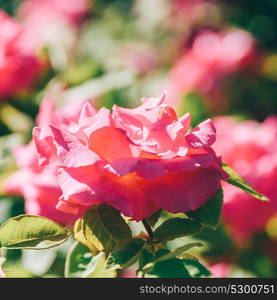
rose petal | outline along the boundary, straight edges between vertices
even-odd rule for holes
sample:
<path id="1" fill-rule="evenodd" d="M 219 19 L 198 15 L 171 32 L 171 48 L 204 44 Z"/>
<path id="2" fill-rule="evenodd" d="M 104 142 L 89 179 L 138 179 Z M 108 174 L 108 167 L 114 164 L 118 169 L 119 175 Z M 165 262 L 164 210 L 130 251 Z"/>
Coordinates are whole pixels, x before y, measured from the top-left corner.
<path id="1" fill-rule="evenodd" d="M 207 118 L 207 120 L 201 123 L 190 132 L 186 137 L 187 142 L 193 147 L 196 148 L 206 147 L 210 146 L 215 142 L 216 138 L 216 131 L 214 126 L 211 120 Z"/>
<path id="2" fill-rule="evenodd" d="M 220 187 L 220 177 L 217 171 L 213 169 L 208 169 L 200 168 L 194 171 L 175 174 L 174 176 L 168 175 L 163 178 L 161 178 L 154 180 L 150 180 L 145 182 L 144 190 L 149 196 L 154 205 L 173 213 L 185 212 L 198 209 L 198 208 L 212 197 Z"/>

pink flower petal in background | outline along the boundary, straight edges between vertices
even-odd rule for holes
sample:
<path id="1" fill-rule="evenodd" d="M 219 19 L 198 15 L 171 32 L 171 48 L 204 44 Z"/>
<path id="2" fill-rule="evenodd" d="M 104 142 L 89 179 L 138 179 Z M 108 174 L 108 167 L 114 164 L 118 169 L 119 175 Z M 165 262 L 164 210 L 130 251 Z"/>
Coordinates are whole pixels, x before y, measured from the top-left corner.
<path id="1" fill-rule="evenodd" d="M 262 202 L 226 183 L 223 184 L 224 192 L 223 220 L 226 224 L 229 231 L 238 243 L 244 243 L 255 234 L 265 229 L 266 224 L 270 218 L 277 214 L 277 204 L 276 200 L 277 190 L 276 186 L 277 172 L 277 117 L 269 117 L 262 123 L 251 121 L 238 122 L 230 117 L 218 117 L 213 120 L 217 130 L 217 138 L 214 147 L 218 155 L 222 155 L 224 162 L 232 167 L 260 192 L 267 196 L 271 202 Z"/>
<path id="2" fill-rule="evenodd" d="M 0 11 L 0 79 L 1 77 L 0 86 L 0 99 L 4 99 L 6 97 L 22 91 L 32 86 L 37 79 L 42 68 L 42 62 L 38 56 L 39 45 L 34 41 L 35 39 L 28 29 L 1 10 Z"/>
<path id="3" fill-rule="evenodd" d="M 234 29 L 227 31 L 215 32 L 208 30 L 204 30 L 197 34 L 194 39 L 193 43 L 177 61 L 170 74 L 168 82 L 168 89 L 170 97 L 166 100 L 172 105 L 179 105 L 181 100 L 188 92 L 196 90 L 213 101 L 213 111 L 224 111 L 226 108 L 227 100 L 222 91 L 221 84 L 222 80 L 235 72 L 251 65 L 253 57 L 255 57 L 256 53 L 254 45 L 254 40 L 248 32 L 242 30 Z"/>

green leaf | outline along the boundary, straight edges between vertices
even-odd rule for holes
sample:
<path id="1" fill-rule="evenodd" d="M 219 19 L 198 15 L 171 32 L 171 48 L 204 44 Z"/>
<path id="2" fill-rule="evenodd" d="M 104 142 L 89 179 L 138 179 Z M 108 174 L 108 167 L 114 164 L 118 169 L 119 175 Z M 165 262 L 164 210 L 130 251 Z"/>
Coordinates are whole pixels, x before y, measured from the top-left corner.
<path id="1" fill-rule="evenodd" d="M 19 215 L 6 221 L 0 228 L 0 248 L 2 247 L 12 249 L 46 249 L 57 246 L 63 243 L 68 239 L 69 235 L 69 231 L 55 222 L 51 220 L 44 217 L 39 216 L 27 215 Z"/>
<path id="2" fill-rule="evenodd" d="M 119 249 L 113 251 L 109 256 L 107 262 L 107 269 L 125 269 L 130 266 L 134 264 L 138 259 L 141 251 L 145 244 L 144 240 L 140 238 L 134 238 L 122 244 Z"/>
<path id="3" fill-rule="evenodd" d="M 154 262 L 151 262 L 144 266 L 143 271 L 145 273 L 150 273 L 154 266 L 159 262 L 165 261 L 169 260 L 174 259 L 190 249 L 194 247 L 200 247 L 204 245 L 200 242 L 196 242 L 194 243 L 190 243 L 178 248 L 173 251 L 167 251 L 155 258 Z"/>
<path id="4" fill-rule="evenodd" d="M 100 205 L 95 208 L 88 210 L 85 214 L 83 220 L 83 225 L 84 235 L 87 241 L 94 245 L 99 251 L 103 251 L 109 253 L 120 243 L 129 239 L 131 239 L 132 235 L 131 230 L 118 211 L 110 206 L 106 205 Z"/>
<path id="5" fill-rule="evenodd" d="M 154 239 L 158 241 L 163 242 L 175 239 L 176 238 L 200 232 L 202 227 L 197 221 L 189 219 L 181 218 L 172 218 L 163 222 L 154 232 Z"/>
<path id="6" fill-rule="evenodd" d="M 194 211 L 187 212 L 186 215 L 191 218 L 194 219 L 203 225 L 209 227 L 213 229 L 216 229 L 220 222 L 221 212 L 222 212 L 223 198 L 223 191 L 221 187 L 216 194 L 214 196 L 198 209 Z"/>
<path id="7" fill-rule="evenodd" d="M 84 234 L 84 220 L 81 218 L 75 222 L 73 230 L 74 234 L 74 238 L 83 245 L 87 247 L 90 250 L 93 255 L 97 255 L 99 252 L 99 250 L 91 243 L 86 238 Z"/>
<path id="8" fill-rule="evenodd" d="M 106 267 L 106 254 L 103 252 L 101 252 L 94 257 L 93 257 L 91 261 L 87 266 L 86 271 L 82 274 L 82 278 L 113 278 L 117 276 L 117 272 L 114 270 L 107 270 Z"/>
<path id="9" fill-rule="evenodd" d="M 148 274 L 155 275 L 160 278 L 189 278 L 191 277 L 188 271 L 182 262 L 182 260 L 175 258 L 176 259 L 171 259 L 169 260 L 156 263 L 153 268 Z"/>
<path id="10" fill-rule="evenodd" d="M 189 272 L 192 277 L 197 278 L 205 276 L 211 276 L 211 272 L 201 263 L 197 260 L 193 259 L 182 259 L 182 260 Z"/>
<path id="11" fill-rule="evenodd" d="M 93 256 L 89 249 L 82 244 L 77 241 L 72 245 L 66 257 L 65 266 L 65 277 L 68 278 L 78 278 L 82 277 L 83 272 L 86 270 L 87 265 L 91 260 Z"/>
<path id="12" fill-rule="evenodd" d="M 201 247 L 204 245 L 200 242 L 193 242 L 195 243 L 190 243 L 185 245 L 178 248 L 173 251 L 171 251 L 164 255 L 159 257 L 156 261 L 168 260 L 168 259 L 177 257 L 178 256 L 189 250 L 194 247 Z"/>
<path id="13" fill-rule="evenodd" d="M 93 257 L 92 253 L 84 246 L 80 242 L 75 242 L 72 247 L 69 251 L 66 258 L 65 269 L 65 278 L 94 278 L 99 277 L 103 278 L 116 277 L 116 272 L 112 271 L 108 271 L 105 269 L 106 261 L 105 254 L 102 252 Z"/>
<path id="14" fill-rule="evenodd" d="M 269 199 L 265 196 L 256 191 L 249 183 L 245 180 L 235 171 L 229 166 L 225 164 L 222 164 L 222 167 L 225 172 L 228 173 L 229 177 L 227 180 L 228 183 L 233 185 L 241 189 L 247 193 L 258 199 L 262 201 L 269 201 Z"/>
<path id="15" fill-rule="evenodd" d="M 146 249 L 142 249 L 139 260 L 139 270 L 142 270 L 144 267 L 145 266 L 150 263 L 154 261 L 154 257 L 153 253 L 151 253 Z"/>
<path id="16" fill-rule="evenodd" d="M 165 260 L 160 259 L 166 256 L 170 256 L 170 251 L 165 249 L 162 250 L 159 250 L 156 254 L 157 259 L 154 264 L 153 267 L 148 273 L 152 275 L 155 275 L 160 278 L 189 278 L 191 277 L 189 273 L 185 267 L 184 264 L 181 259 L 175 258 L 176 257 Z"/>
<path id="17" fill-rule="evenodd" d="M 156 224 L 161 215 L 162 210 L 158 210 L 158 211 L 151 215 L 150 217 L 146 218 L 146 219 L 148 223 L 151 227 L 154 227 Z"/>

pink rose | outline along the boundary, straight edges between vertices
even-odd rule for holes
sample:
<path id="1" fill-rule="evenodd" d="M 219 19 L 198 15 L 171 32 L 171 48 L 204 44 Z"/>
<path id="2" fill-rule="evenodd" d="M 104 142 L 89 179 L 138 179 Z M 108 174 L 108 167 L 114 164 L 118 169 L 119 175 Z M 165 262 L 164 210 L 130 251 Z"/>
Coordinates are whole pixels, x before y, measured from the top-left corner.
<path id="1" fill-rule="evenodd" d="M 207 0 L 171 0 L 169 10 L 170 14 L 169 23 L 173 29 L 177 30 L 186 34 L 192 31 L 192 26 L 198 23 L 207 15 L 207 11 L 210 12 L 211 8 L 211 3 L 207 3 Z"/>
<path id="2" fill-rule="evenodd" d="M 41 68 L 41 64 L 37 55 L 38 45 L 34 42 L 34 38 L 24 26 L 18 23 L 4 12 L 0 10 L 0 79 L 0 99 L 20 91 L 31 86 L 36 79 Z"/>
<path id="3" fill-rule="evenodd" d="M 47 165 L 52 157 L 56 155 L 58 170 L 58 181 L 63 193 L 59 200 L 57 208 L 62 211 L 76 214 L 84 208 L 103 203 L 110 205 L 119 210 L 126 216 L 138 221 L 147 217 L 161 208 L 173 213 L 195 210 L 213 196 L 219 188 L 222 176 L 226 179 L 226 173 L 222 171 L 220 161 L 216 156 L 211 146 L 215 140 L 215 128 L 210 120 L 205 121 L 189 132 L 191 115 L 187 114 L 178 119 L 174 110 L 164 103 L 165 95 L 159 98 L 142 98 L 142 106 L 132 109 L 125 109 L 115 105 L 111 113 L 108 109 L 103 108 L 96 112 L 89 103 L 83 106 L 79 120 L 76 122 L 63 118 L 58 126 L 48 125 L 34 128 L 33 135 L 39 156 L 40 164 Z"/>
<path id="4" fill-rule="evenodd" d="M 7 194 L 15 194 L 23 196 L 25 200 L 25 209 L 26 213 L 36 215 L 41 215 L 52 219 L 62 224 L 71 224 L 78 216 L 64 213 L 55 209 L 58 200 L 62 193 L 57 181 L 57 162 L 56 158 L 53 154 L 49 159 L 49 164 L 45 166 L 39 166 L 37 159 L 36 149 L 32 140 L 28 145 L 21 146 L 14 150 L 14 154 L 19 170 L 6 182 L 5 189 Z M 56 110 L 51 100 L 45 98 L 41 104 L 40 111 L 37 117 L 37 122 L 38 126 L 42 126 L 44 124 L 52 124 L 58 127 L 59 117 L 64 116 L 71 120 L 75 120 L 80 111 L 77 104 L 70 105 L 61 111 Z"/>
<path id="5" fill-rule="evenodd" d="M 254 55 L 254 41 L 250 34 L 242 30 L 231 30 L 226 32 L 224 31 L 218 33 L 210 31 L 202 31 L 196 36 L 191 47 L 186 52 L 175 64 L 169 78 L 168 89 L 171 95 L 168 102 L 175 104 L 188 92 L 195 89 L 206 95 L 217 103 L 216 109 L 225 105 L 222 101 L 224 99 L 220 81 L 227 76 L 237 71 L 250 62 Z"/>
<path id="6" fill-rule="evenodd" d="M 217 136 L 217 140 L 214 146 L 217 153 L 222 155 L 224 162 L 232 167 L 248 181 L 256 190 L 265 195 L 272 201 L 268 202 L 262 202 L 228 184 L 223 184 L 224 188 L 224 196 L 223 219 L 232 234 L 237 242 L 243 242 L 257 232 L 264 230 L 264 228 L 268 220 L 277 213 L 277 188 L 276 184 L 277 176 L 277 117 L 269 117 L 261 124 L 255 121 L 238 122 L 229 117 L 220 117 L 213 119 L 218 132 Z"/>
<path id="7" fill-rule="evenodd" d="M 19 8 L 19 17 L 23 19 L 27 23 L 39 26 L 42 25 L 47 26 L 47 23 L 55 21 L 63 21 L 68 22 L 74 24 L 79 23 L 85 16 L 88 11 L 90 3 L 88 2 L 91 0 L 26 0 L 22 2 Z"/>

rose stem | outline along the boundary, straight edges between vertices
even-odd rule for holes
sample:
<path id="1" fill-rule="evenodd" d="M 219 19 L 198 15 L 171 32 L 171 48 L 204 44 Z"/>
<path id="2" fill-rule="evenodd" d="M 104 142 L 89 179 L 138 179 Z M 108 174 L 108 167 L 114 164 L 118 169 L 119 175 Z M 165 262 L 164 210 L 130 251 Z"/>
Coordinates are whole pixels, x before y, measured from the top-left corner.
<path id="1" fill-rule="evenodd" d="M 153 241 L 154 235 L 153 237 L 153 232 L 151 227 L 148 223 L 146 219 L 143 219 L 142 222 L 149 237 L 149 240 L 153 253 L 155 253 L 155 249 Z"/>
<path id="2" fill-rule="evenodd" d="M 153 232 L 151 227 L 148 223 L 146 219 L 143 219 L 142 222 L 146 230 L 147 234 L 148 234 L 151 241 L 153 241 Z"/>

